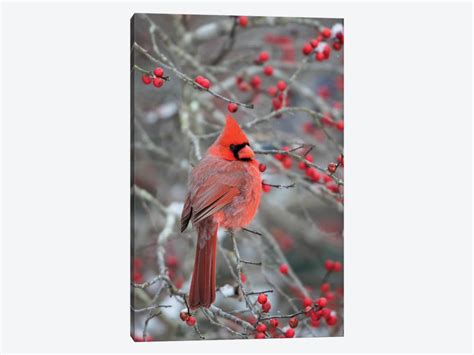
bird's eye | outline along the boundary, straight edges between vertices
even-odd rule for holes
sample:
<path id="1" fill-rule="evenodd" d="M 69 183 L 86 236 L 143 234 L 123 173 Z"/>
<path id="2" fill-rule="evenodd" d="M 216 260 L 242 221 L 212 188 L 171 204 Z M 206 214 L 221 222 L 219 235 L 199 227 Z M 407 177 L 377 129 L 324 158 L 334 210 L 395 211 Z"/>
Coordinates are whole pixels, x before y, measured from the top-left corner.
<path id="1" fill-rule="evenodd" d="M 233 144 L 230 145 L 230 150 L 234 151 L 233 150 L 235 149 L 235 145 Z"/>

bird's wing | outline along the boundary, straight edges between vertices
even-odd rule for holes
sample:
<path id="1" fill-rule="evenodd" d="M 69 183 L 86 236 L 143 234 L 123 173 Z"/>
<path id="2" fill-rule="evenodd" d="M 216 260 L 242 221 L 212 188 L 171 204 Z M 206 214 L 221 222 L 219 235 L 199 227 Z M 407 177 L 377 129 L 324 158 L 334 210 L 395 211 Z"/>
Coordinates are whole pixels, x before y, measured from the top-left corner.
<path id="1" fill-rule="evenodd" d="M 196 223 L 212 215 L 220 210 L 230 203 L 233 199 L 235 197 L 241 193 L 236 186 L 232 186 L 232 184 L 224 183 L 217 178 L 217 176 L 210 176 L 202 186 L 201 185 L 193 197 L 192 206 L 193 211 L 192 222 Z"/>
<path id="2" fill-rule="evenodd" d="M 193 209 L 192 210 L 191 202 L 189 194 L 186 198 L 181 216 L 181 232 L 185 232 L 184 231 L 187 227 L 191 218 Z"/>
<path id="3" fill-rule="evenodd" d="M 189 210 L 188 223 L 190 218 L 194 224 L 214 214 L 222 209 L 230 203 L 236 196 L 240 194 L 239 184 L 241 183 L 241 174 L 236 173 L 234 174 L 216 174 L 207 176 L 205 180 L 201 180 L 190 193 L 187 202 L 189 201 L 189 206 L 187 209 Z M 183 212 L 186 210 L 186 203 Z"/>

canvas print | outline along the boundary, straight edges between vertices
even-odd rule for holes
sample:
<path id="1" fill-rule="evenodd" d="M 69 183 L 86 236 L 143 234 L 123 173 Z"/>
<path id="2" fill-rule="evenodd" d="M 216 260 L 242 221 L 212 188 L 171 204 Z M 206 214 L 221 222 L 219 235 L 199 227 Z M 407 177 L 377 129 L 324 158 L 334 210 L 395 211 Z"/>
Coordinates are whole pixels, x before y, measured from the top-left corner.
<path id="1" fill-rule="evenodd" d="M 131 21 L 131 334 L 135 342 L 231 339 L 261 339 L 342 336 L 344 331 L 344 269 L 343 256 L 344 234 L 344 23 L 340 18 L 312 18 L 152 14 L 135 14 Z"/>

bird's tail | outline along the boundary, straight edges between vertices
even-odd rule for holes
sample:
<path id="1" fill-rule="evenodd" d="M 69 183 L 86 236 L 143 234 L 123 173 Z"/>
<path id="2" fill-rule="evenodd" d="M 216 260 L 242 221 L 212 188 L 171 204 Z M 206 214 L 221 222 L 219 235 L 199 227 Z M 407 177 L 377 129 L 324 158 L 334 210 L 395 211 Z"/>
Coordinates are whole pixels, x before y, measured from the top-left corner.
<path id="1" fill-rule="evenodd" d="M 217 235 L 218 225 L 209 218 L 198 224 L 197 228 L 198 236 L 194 267 L 189 296 L 189 307 L 193 310 L 200 307 L 209 308 L 215 299 L 216 289 L 216 259 Z"/>

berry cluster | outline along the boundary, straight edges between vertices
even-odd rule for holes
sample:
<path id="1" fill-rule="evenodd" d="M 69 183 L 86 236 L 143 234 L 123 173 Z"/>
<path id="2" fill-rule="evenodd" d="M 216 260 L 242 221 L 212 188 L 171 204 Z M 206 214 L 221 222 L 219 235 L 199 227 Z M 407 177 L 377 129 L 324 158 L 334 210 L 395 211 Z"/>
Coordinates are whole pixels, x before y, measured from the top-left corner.
<path id="1" fill-rule="evenodd" d="M 263 339 L 267 337 L 278 338 L 293 338 L 296 334 L 296 330 L 301 322 L 300 316 L 308 318 L 312 327 L 320 327 L 323 320 L 328 327 L 336 326 L 338 319 L 337 312 L 330 307 L 337 307 L 338 302 L 335 302 L 336 294 L 332 292 L 329 282 L 325 281 L 320 285 L 321 295 L 313 300 L 308 296 L 302 297 L 302 310 L 289 318 L 286 326 L 279 328 L 280 322 L 277 318 L 270 317 L 266 318 L 267 322 L 263 321 L 258 321 L 255 317 L 251 316 L 247 319 L 255 327 L 255 339 Z M 339 262 L 328 259 L 324 262 L 324 266 L 327 271 L 326 280 L 330 273 L 341 271 L 343 265 Z M 266 313 L 270 310 L 271 306 L 266 293 L 260 293 L 257 298 L 257 303 L 262 306 L 262 311 Z M 285 275 L 288 275 L 288 265 L 280 264 L 280 272 Z M 336 291 L 341 292 L 338 296 L 342 295 L 342 287 Z"/>
<path id="2" fill-rule="evenodd" d="M 303 48 L 302 46 L 301 51 L 305 57 L 315 52 L 315 60 L 320 62 L 326 60 L 330 58 L 331 50 L 331 46 L 330 44 L 332 40 L 332 48 L 337 51 L 341 50 L 343 43 L 344 39 L 343 32 L 343 28 L 341 24 L 335 24 L 331 30 L 327 27 L 322 28 L 320 32 L 316 38 L 312 39 L 308 42 L 304 43 Z"/>
<path id="3" fill-rule="evenodd" d="M 344 130 L 344 120 L 341 119 L 336 121 L 334 120 L 329 112 L 326 112 L 322 114 L 320 119 L 320 123 L 325 126 L 337 129 L 338 131 L 343 132 Z M 320 133 L 321 132 L 317 130 L 312 121 L 308 122 L 306 122 L 303 126 L 303 131 L 304 129 L 305 133 L 313 135 L 317 138 L 318 138 L 318 133 Z"/>
<path id="4" fill-rule="evenodd" d="M 152 73 L 144 73 L 142 76 L 142 81 L 145 85 L 149 85 L 152 83 L 157 88 L 159 88 L 163 86 L 166 80 L 167 82 L 168 78 L 169 77 L 165 77 L 163 68 L 159 67 L 158 67 L 154 69 Z"/>
<path id="5" fill-rule="evenodd" d="M 282 80 L 281 80 L 277 82 L 276 89 L 277 89 L 274 96 L 278 95 L 277 97 L 272 99 L 272 105 L 274 110 L 278 110 L 284 107 L 289 105 L 289 98 L 287 94 L 285 98 L 283 92 L 286 90 L 287 86 L 286 82 Z"/>
<path id="6" fill-rule="evenodd" d="M 305 161 L 299 161 L 298 165 L 298 169 L 304 170 L 306 178 L 310 181 L 314 183 L 321 183 L 325 185 L 328 190 L 334 193 L 340 193 L 340 186 L 334 182 L 331 176 L 323 172 L 319 172 L 316 168 L 307 163 L 314 163 L 314 157 L 310 154 L 304 155 Z M 293 165 L 293 161 L 291 156 L 279 153 L 274 155 L 275 159 L 281 162 L 283 169 L 291 169 Z M 333 174 L 339 166 L 343 165 L 339 162 L 336 164 L 331 162 L 328 166 L 328 173 Z M 281 150 L 286 151 L 290 151 L 290 148 L 287 146 L 283 146 Z M 343 157 L 341 154 L 341 158 L 337 157 L 343 162 Z"/>
<path id="7" fill-rule="evenodd" d="M 267 95 L 272 98 L 272 105 L 274 110 L 278 110 L 285 106 L 289 106 L 289 96 L 283 94 L 287 87 L 286 81 L 281 80 L 276 83 L 276 86 L 269 86 L 266 90 Z M 239 90 L 243 92 L 254 90 L 256 95 L 258 93 L 262 85 L 262 79 L 260 75 L 254 75 L 246 80 L 240 74 L 236 78 L 236 85 Z M 263 74 L 268 77 L 273 76 L 274 70 L 270 64 L 264 65 L 270 58 L 270 54 L 266 51 L 261 51 L 254 62 L 257 65 L 263 65 Z"/>
<path id="8" fill-rule="evenodd" d="M 180 311 L 180 318 L 184 323 L 185 321 L 186 325 L 191 327 L 195 325 L 196 323 L 197 322 L 195 317 L 190 314 L 186 311 L 182 311 L 181 313 Z"/>
<path id="9" fill-rule="evenodd" d="M 344 158 L 343 154 L 339 154 L 337 158 L 337 163 L 332 162 L 328 164 L 327 169 L 330 174 L 334 174 L 337 170 L 339 166 L 343 167 L 344 165 Z"/>
<path id="10" fill-rule="evenodd" d="M 257 332 L 257 333 L 255 336 L 256 339 L 261 339 L 265 338 L 265 332 L 267 331 L 267 327 L 265 323 L 258 323 L 255 328 Z"/>
<path id="11" fill-rule="evenodd" d="M 324 265 L 327 272 L 338 272 L 342 270 L 342 265 L 340 262 L 327 259 L 329 260 L 326 260 Z"/>
<path id="12" fill-rule="evenodd" d="M 262 310 L 264 313 L 268 313 L 269 312 L 271 308 L 271 304 L 267 296 L 263 293 L 262 293 L 258 295 L 257 301 L 260 305 L 261 303 Z"/>
<path id="13" fill-rule="evenodd" d="M 303 300 L 303 306 L 305 310 L 304 315 L 311 319 L 311 325 L 314 327 L 320 327 L 320 319 L 322 318 L 326 320 L 327 325 L 332 326 L 336 324 L 337 320 L 337 316 L 335 311 L 327 307 L 329 303 L 329 298 L 325 297 L 320 297 L 313 301 L 313 300 L 306 296 Z M 330 288 L 328 283 L 327 285 L 328 289 Z"/>
<path id="14" fill-rule="evenodd" d="M 206 90 L 210 88 L 211 84 L 210 80 L 200 75 L 194 79 L 194 81 Z"/>

